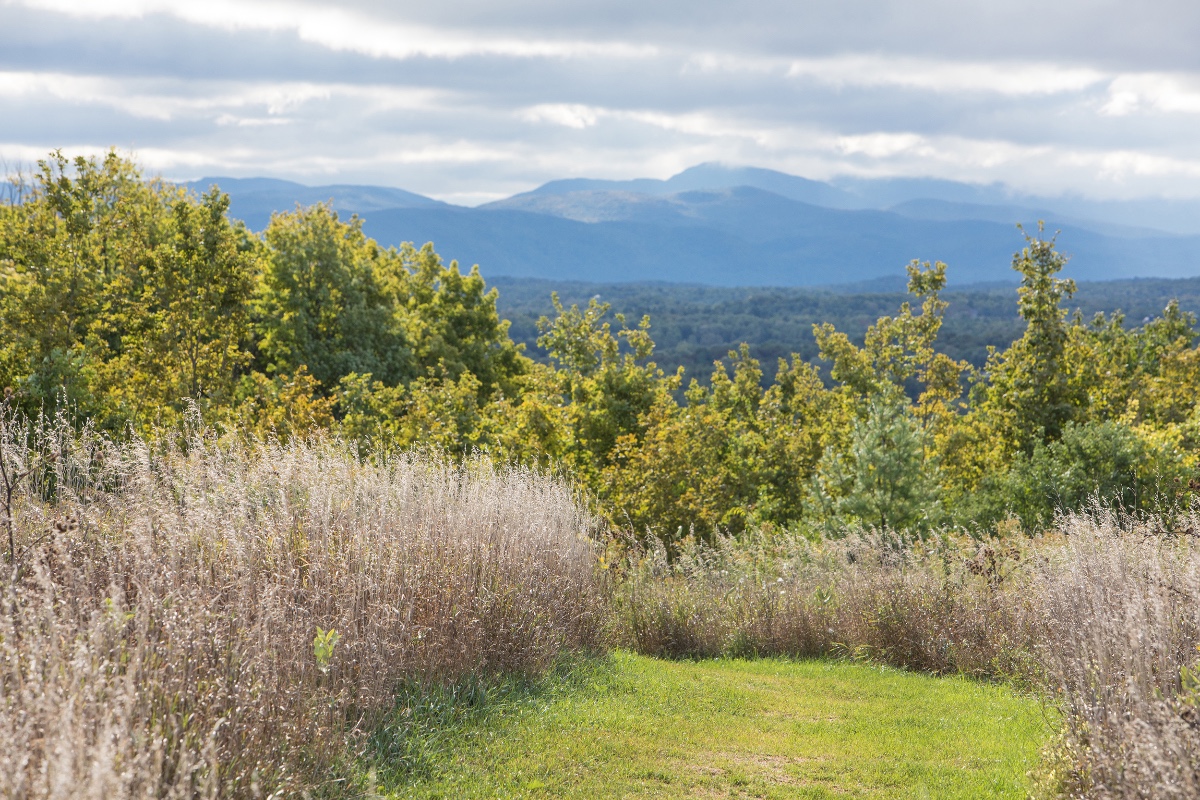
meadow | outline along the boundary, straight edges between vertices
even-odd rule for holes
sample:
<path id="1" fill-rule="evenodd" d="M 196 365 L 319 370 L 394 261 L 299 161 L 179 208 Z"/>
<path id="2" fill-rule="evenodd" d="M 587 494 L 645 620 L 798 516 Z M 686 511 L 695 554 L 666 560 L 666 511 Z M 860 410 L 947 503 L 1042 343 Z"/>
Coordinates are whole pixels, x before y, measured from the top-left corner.
<path id="1" fill-rule="evenodd" d="M 1034 784 L 1041 749 L 1052 727 L 1035 698 L 1015 694 L 1004 687 L 957 678 L 934 678 L 893 669 L 846 662 L 780 659 L 668 661 L 618 651 L 605 661 L 584 663 L 555 676 L 550 686 L 506 692 L 440 728 L 449 734 L 426 754 L 419 771 L 390 777 L 377 770 L 376 790 L 400 797 L 429 798 L 572 797 L 700 797 L 1025 798 Z"/>
<path id="2" fill-rule="evenodd" d="M 479 272 L 443 263 L 431 244 L 384 249 L 324 204 L 275 215 L 261 234 L 232 219 L 219 189 L 198 197 L 142 174 L 114 151 L 101 160 L 49 158 L 0 208 L 0 797 L 208 798 L 615 794 L 1014 796 L 1183 799 L 1200 795 L 1200 355 L 1196 317 L 1177 301 L 1133 325 L 1119 312 L 1086 319 L 1068 309 L 1076 288 L 1052 239 L 1031 231 L 1014 259 L 1019 336 L 973 365 L 941 348 L 948 265 L 910 263 L 907 298 L 853 337 L 829 322 L 811 326 L 817 359 L 793 352 L 771 379 L 744 342 L 702 382 L 658 366 L 649 318 L 634 323 L 594 297 L 537 320 L 541 361 L 525 354 Z M 828 707 L 831 727 L 805 725 Z"/>
<path id="3" fill-rule="evenodd" d="M 1199 788 L 1200 554 L 1193 517 L 1172 528 L 1103 511 L 1065 518 L 1045 536 L 1009 541 L 862 533 L 818 541 L 780 534 L 683 541 L 671 555 L 661 543 L 607 533 L 562 480 L 481 459 L 460 464 L 417 453 L 367 459 L 337 441 L 247 442 L 199 430 L 174 439 L 125 441 L 7 416 L 2 434 L 10 497 L 3 510 L 13 543 L 0 626 L 0 792 L 7 797 L 159 797 L 359 796 L 372 790 L 398 796 L 682 796 L 698 792 L 758 796 L 990 796 L 1189 797 Z"/>

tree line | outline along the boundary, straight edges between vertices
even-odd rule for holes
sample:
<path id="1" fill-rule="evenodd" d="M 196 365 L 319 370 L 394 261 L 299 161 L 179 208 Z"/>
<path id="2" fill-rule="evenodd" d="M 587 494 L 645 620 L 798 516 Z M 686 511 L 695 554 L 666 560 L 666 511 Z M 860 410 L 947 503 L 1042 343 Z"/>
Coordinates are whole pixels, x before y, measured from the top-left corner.
<path id="1" fill-rule="evenodd" d="M 715 360 L 724 359 L 744 341 L 765 365 L 798 353 L 806 360 L 820 363 L 812 325 L 829 321 L 860 343 L 868 326 L 880 316 L 893 313 L 906 298 L 905 277 L 897 276 L 849 287 L 739 287 L 652 283 L 600 283 L 491 276 L 487 282 L 500 290 L 497 308 L 503 318 L 511 321 L 510 336 L 527 347 L 527 353 L 544 361 L 545 355 L 537 346 L 539 318 L 554 313 L 549 295 L 556 289 L 565 305 L 586 303 L 595 295 L 636 319 L 648 313 L 653 321 L 656 362 L 669 372 L 684 365 L 686 374 L 706 381 Z M 949 303 L 938 338 L 938 350 L 981 369 L 988 358 L 988 346 L 1004 347 L 1023 333 L 1024 323 L 1018 314 L 1015 293 L 1016 273 L 1009 282 L 957 287 L 951 281 L 941 296 Z M 1170 299 L 1177 299 L 1182 310 L 1200 313 L 1200 277 L 1165 279 L 1135 279 L 1081 282 L 1068 307 L 1089 318 L 1099 311 L 1124 310 L 1128 324 L 1140 323 L 1160 314 Z"/>
<path id="2" fill-rule="evenodd" d="M 100 159 L 48 157 L 0 207 L 0 384 L 28 415 L 67 413 L 119 434 L 171 430 L 191 415 L 232 434 L 288 437 L 321 429 L 357 443 L 365 457 L 378 448 L 431 447 L 455 454 L 484 449 L 498 458 L 563 470 L 614 525 L 664 537 L 785 528 L 820 534 L 862 525 L 923 533 L 947 526 L 1002 531 L 1043 527 L 1060 511 L 1098 502 L 1172 515 L 1198 497 L 1200 355 L 1195 318 L 1172 302 L 1155 318 L 1131 328 L 1119 313 L 1084 318 L 1065 310 L 1076 285 L 1058 276 L 1066 260 L 1038 229 L 1013 258 L 1023 332 L 1007 348 L 991 348 L 981 366 L 948 356 L 937 343 L 947 309 L 944 263 L 908 265 L 908 300 L 870 325 L 860 343 L 829 323 L 813 326 L 819 363 L 795 354 L 777 362 L 772 380 L 745 344 L 714 365 L 707 381 L 656 366 L 650 320 L 630 321 L 598 300 L 566 306 L 553 298 L 554 313 L 537 321 L 545 361 L 532 360 L 513 340 L 479 271 L 444 263 L 431 245 L 383 248 L 325 204 L 276 214 L 262 233 L 228 217 L 228 198 L 215 188 L 199 197 L 160 180 L 146 180 L 135 164 L 114 152 Z"/>

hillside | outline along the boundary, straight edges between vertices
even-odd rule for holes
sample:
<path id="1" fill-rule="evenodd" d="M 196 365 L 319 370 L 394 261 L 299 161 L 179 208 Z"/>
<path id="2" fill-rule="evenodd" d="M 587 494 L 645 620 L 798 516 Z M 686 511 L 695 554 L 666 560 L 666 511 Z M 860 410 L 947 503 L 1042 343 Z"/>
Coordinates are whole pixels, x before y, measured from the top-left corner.
<path id="1" fill-rule="evenodd" d="M 264 179 L 205 178 L 187 185 L 202 190 L 215 183 L 232 196 L 231 213 L 256 230 L 264 227 L 272 212 L 328 200 L 342 215 L 360 214 L 367 234 L 386 245 L 433 241 L 442 255 L 466 265 L 479 264 L 486 276 L 603 282 L 662 281 L 727 286 L 816 286 L 903 276 L 903 266 L 913 259 L 946 261 L 951 285 L 1014 280 L 1008 264 L 1022 242 L 1017 222 L 1032 230 L 1040 219 L 1058 235 L 1059 247 L 1072 258 L 1067 274 L 1078 280 L 1108 280 L 1139 277 L 1179 278 L 1195 275 L 1200 261 L 1200 231 L 1187 223 L 1196 210 L 1190 201 L 1149 201 L 1123 204 L 1018 195 L 999 185 L 983 186 L 931 180 L 848 179 L 820 182 L 768 170 L 701 165 L 666 180 L 603 181 L 583 179 L 552 181 L 534 190 L 473 208 L 449 205 L 402 190 L 367 186 L 309 186 Z"/>

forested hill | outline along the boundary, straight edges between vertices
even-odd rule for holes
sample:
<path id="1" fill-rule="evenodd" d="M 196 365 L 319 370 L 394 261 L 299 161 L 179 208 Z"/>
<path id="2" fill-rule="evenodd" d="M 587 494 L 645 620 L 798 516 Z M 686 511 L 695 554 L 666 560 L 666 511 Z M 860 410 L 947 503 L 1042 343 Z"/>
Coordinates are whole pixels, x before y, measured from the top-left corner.
<path id="1" fill-rule="evenodd" d="M 1067 274 L 1077 280 L 1193 276 L 1200 261 L 1200 229 L 1194 225 L 1195 203 L 1188 201 L 1145 201 L 1118 205 L 1019 195 L 1001 186 L 979 186 L 941 181 L 844 179 L 829 184 L 762 169 L 734 169 L 702 164 L 665 181 L 554 181 L 529 192 L 474 208 L 451 205 L 395 188 L 341 185 L 317 187 L 266 179 L 204 178 L 187 185 L 200 192 L 215 184 L 231 196 L 231 213 L 254 230 L 264 229 L 272 213 L 327 200 L 344 216 L 358 212 L 368 235 L 385 245 L 434 241 L 443 257 L 481 266 L 484 275 L 598 282 L 670 281 L 725 286 L 809 286 L 904 277 L 904 266 L 913 259 L 945 261 L 949 285 L 1015 280 L 1008 264 L 1023 240 L 1015 224 L 1033 229 L 1039 220 L 1058 233 L 1057 245 L 1071 258 Z"/>
<path id="2" fill-rule="evenodd" d="M 629 318 L 631 325 L 649 314 L 657 364 L 670 371 L 682 365 L 689 377 L 707 378 L 715 360 L 722 359 L 744 342 L 765 366 L 769 378 L 778 359 L 797 352 L 808 361 L 818 357 L 812 325 L 830 322 L 859 342 L 868 327 L 884 314 L 892 314 L 908 297 L 902 285 L 860 285 L 835 288 L 777 287 L 719 287 L 657 283 L 593 283 L 500 277 L 489 282 L 500 290 L 497 307 L 501 316 L 512 321 L 510 335 L 537 359 L 546 355 L 537 345 L 539 316 L 554 316 L 550 295 L 557 291 L 564 305 L 585 304 L 595 296 Z M 1016 293 L 1011 286 L 976 286 L 947 291 L 943 296 L 949 302 L 939 340 L 940 349 L 953 358 L 982 367 L 990 345 L 1001 349 L 1020 336 L 1026 325 L 1018 313 Z M 1123 312 L 1130 326 L 1159 316 L 1170 300 L 1176 298 L 1183 310 L 1200 314 L 1200 278 L 1127 280 L 1081 283 L 1070 305 L 1087 320 L 1098 312 Z"/>
<path id="3" fill-rule="evenodd" d="M 907 294 L 651 286 L 505 282 L 488 269 L 461 271 L 429 246 L 388 248 L 366 236 L 362 220 L 347 220 L 322 203 L 275 215 L 259 234 L 232 218 L 228 197 L 217 190 L 198 196 L 144 177 L 135 165 L 112 152 L 102 160 L 53 158 L 40 163 L 23 200 L 0 205 L 0 407 L 28 419 L 81 419 L 112 436 L 159 436 L 199 422 L 238 437 L 278 439 L 324 431 L 371 453 L 422 447 L 462 456 L 483 449 L 496 459 L 563 471 L 611 525 L 675 540 L 685 531 L 733 533 L 768 526 L 818 533 L 859 525 L 922 533 L 947 523 L 989 530 L 1016 524 L 1029 531 L 1100 496 L 1133 512 L 1190 509 L 1200 489 L 1200 353 L 1195 313 L 1200 280 L 1077 285 L 1060 275 L 1067 261 L 1054 240 L 1033 229 L 1003 268 L 1021 287 L 948 291 L 946 263 L 907 264 Z M 532 318 L 546 311 L 541 359 L 530 359 L 512 338 L 533 339 Z M 998 345 L 982 375 L 954 356 L 980 361 L 987 343 Z M 671 363 L 685 363 L 702 384 L 678 381 Z M 1097 308 L 1126 310 L 1130 317 L 1085 317 Z M 744 341 L 736 356 L 715 370 L 709 363 Z M 773 360 L 796 350 L 783 370 Z M 555 288 L 567 303 L 546 304 Z"/>

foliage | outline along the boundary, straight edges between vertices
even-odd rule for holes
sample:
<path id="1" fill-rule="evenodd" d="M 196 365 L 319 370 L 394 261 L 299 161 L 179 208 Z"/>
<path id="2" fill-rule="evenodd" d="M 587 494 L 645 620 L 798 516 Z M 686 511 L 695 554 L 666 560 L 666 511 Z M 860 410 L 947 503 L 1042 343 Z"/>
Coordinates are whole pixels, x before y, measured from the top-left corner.
<path id="1" fill-rule="evenodd" d="M 701 375 L 661 369 L 647 315 L 633 326 L 598 298 L 567 305 L 555 293 L 537 326 L 541 363 L 526 356 L 497 309 L 499 297 L 478 272 L 443 263 L 431 244 L 385 249 L 364 235 L 359 219 L 343 220 L 326 204 L 275 215 L 262 235 L 228 219 L 228 201 L 217 189 L 199 197 L 142 177 L 135 165 L 112 152 L 100 161 L 53 156 L 40 165 L 23 197 L 0 208 L 0 379 L 26 414 L 68 406 L 105 429 L 151 435 L 178 427 L 189 409 L 229 431 L 285 439 L 321 428 L 354 442 L 365 455 L 417 446 L 462 457 L 480 449 L 507 460 L 563 471 L 611 524 L 668 540 L 761 528 L 822 533 L 855 526 L 924 530 L 945 522 L 975 529 L 1048 525 L 1055 513 L 1097 501 L 1134 512 L 1181 513 L 1196 497 L 1200 420 L 1194 388 L 1200 380 L 1195 316 L 1174 302 L 1135 325 L 1118 311 L 1085 318 L 1064 306 L 1077 287 L 1058 276 L 1067 260 L 1039 227 L 1015 256 L 1018 338 L 969 363 L 946 352 L 957 303 L 981 319 L 991 319 L 1001 296 L 946 293 L 947 265 L 914 262 L 908 266 L 908 295 L 895 314 L 882 313 L 887 294 L 852 301 L 880 310 L 858 338 L 826 321 L 812 326 L 812 346 L 779 359 L 772 378 L 746 343 L 721 351 Z M 847 316 L 847 295 L 810 295 L 808 312 Z M 750 316 L 780 299 L 756 293 L 738 300 Z"/>
<path id="2" fill-rule="evenodd" d="M 1018 292 L 1019 313 L 1027 325 L 1024 334 L 1005 351 L 993 353 L 986 366 L 989 382 L 976 385 L 981 389 L 978 404 L 983 415 L 992 414 L 1003 419 L 1002 427 L 1007 434 L 1003 443 L 1018 452 L 1030 453 L 1036 445 L 1058 439 L 1065 424 L 1078 416 L 1079 409 L 1086 401 L 1077 384 L 1071 381 L 1067 348 L 1071 331 L 1062 302 L 1076 291 L 1075 282 L 1054 277 L 1065 265 L 1067 259 L 1055 250 L 1053 241 L 1026 235 L 1027 246 L 1013 258 L 1013 268 L 1024 276 Z"/>
<path id="3" fill-rule="evenodd" d="M 635 320 L 649 314 L 653 322 L 656 360 L 669 375 L 682 365 L 686 374 L 706 381 L 713 362 L 745 342 L 766 367 L 764 377 L 768 384 L 774 376 L 770 366 L 796 353 L 806 362 L 819 359 L 812 325 L 828 322 L 861 345 L 867 328 L 881 316 L 893 314 L 907 298 L 904 279 L 887 278 L 874 284 L 841 289 L 822 287 L 740 287 L 628 282 L 608 283 L 507 277 L 491 274 L 488 283 L 499 289 L 498 309 L 502 317 L 512 321 L 510 333 L 514 341 L 525 344 L 529 355 L 545 362 L 547 356 L 536 347 L 538 318 L 554 314 L 550 296 L 556 290 L 564 305 L 585 304 L 595 295 Z M 956 271 L 952 263 L 948 271 L 949 284 L 940 294 L 948 303 L 937 342 L 938 351 L 980 369 L 987 361 L 989 345 L 1002 350 L 1021 335 L 1025 326 L 1018 312 L 1014 288 L 1020 278 L 1014 273 L 1010 286 L 997 274 L 995 284 L 955 286 Z M 1122 309 L 1126 328 L 1156 319 L 1174 298 L 1183 312 L 1200 312 L 1200 277 L 1168 279 L 1147 278 L 1080 282 L 1068 305 L 1071 314 L 1079 311 L 1085 319 Z"/>
<path id="4" fill-rule="evenodd" d="M 329 206 L 317 205 L 291 213 L 274 215 L 263 236 L 269 255 L 255 300 L 257 348 L 266 373 L 290 374 L 303 365 L 326 391 L 333 388 L 342 376 L 353 372 L 374 374 L 391 385 L 414 375 L 415 367 L 404 330 L 398 326 L 380 280 L 381 262 L 393 258 L 362 233 L 360 219 L 343 223 Z"/>
<path id="5" fill-rule="evenodd" d="M 247 363 L 247 314 L 257 263 L 244 231 L 227 219 L 228 199 L 215 191 L 198 199 L 160 182 L 145 183 L 132 165 L 111 153 L 100 163 L 80 158 L 71 163 L 59 153 L 39 165 L 36 190 L 19 205 L 4 206 L 0 215 L 0 323 L 5 331 L 0 380 L 16 389 L 26 410 L 53 409 L 65 402 L 112 428 L 176 422 L 188 400 L 219 406 L 231 402 L 236 373 Z"/>
<path id="6" fill-rule="evenodd" d="M 817 469 L 813 494 L 816 517 L 824 519 L 833 532 L 855 527 L 902 530 L 928 530 L 940 524 L 942 513 L 937 482 L 938 472 L 935 464 L 926 463 L 926 448 L 920 427 L 903 404 L 876 398 L 872 402 L 866 418 L 857 421 L 852 431 L 850 446 L 844 455 L 830 448 Z"/>

